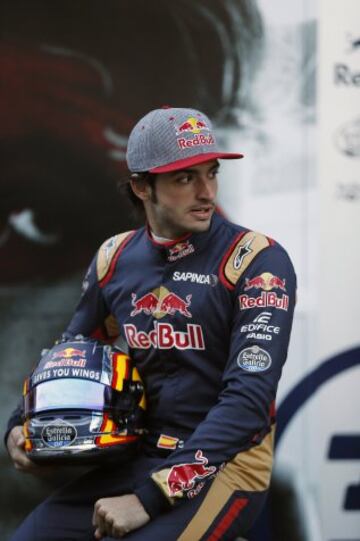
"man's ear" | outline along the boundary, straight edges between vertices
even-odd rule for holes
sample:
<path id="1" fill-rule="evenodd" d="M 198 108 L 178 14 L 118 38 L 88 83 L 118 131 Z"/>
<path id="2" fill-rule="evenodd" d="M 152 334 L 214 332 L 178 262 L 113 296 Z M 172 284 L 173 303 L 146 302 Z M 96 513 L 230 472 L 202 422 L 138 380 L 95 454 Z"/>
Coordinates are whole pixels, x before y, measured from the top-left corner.
<path id="1" fill-rule="evenodd" d="M 151 198 L 152 188 L 149 183 L 143 178 L 138 177 L 140 178 L 131 178 L 130 183 L 131 188 L 136 196 L 143 201 L 147 201 Z"/>

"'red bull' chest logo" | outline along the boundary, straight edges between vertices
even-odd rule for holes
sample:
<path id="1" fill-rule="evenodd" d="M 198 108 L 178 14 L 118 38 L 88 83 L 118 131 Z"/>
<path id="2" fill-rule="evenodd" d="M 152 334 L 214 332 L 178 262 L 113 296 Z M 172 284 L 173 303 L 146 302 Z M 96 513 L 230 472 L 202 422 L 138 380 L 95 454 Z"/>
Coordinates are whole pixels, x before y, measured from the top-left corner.
<path id="1" fill-rule="evenodd" d="M 134 317 L 139 314 L 143 313 L 147 315 L 152 315 L 155 319 L 160 319 L 168 315 L 179 314 L 191 319 L 192 315 L 188 309 L 191 303 L 191 294 L 187 295 L 184 299 L 162 286 L 161 287 L 140 297 L 133 293 L 131 302 L 133 309 L 129 316 Z"/>
<path id="2" fill-rule="evenodd" d="M 151 348 L 162 349 L 170 349 L 175 348 L 181 350 L 189 349 L 200 350 L 205 349 L 204 337 L 201 325 L 189 323 L 186 326 L 186 330 L 182 330 L 170 323 L 164 323 L 155 321 L 151 330 L 147 332 L 130 323 L 124 324 L 124 329 L 127 342 L 130 347 L 134 349 L 147 349 Z M 191 302 L 192 295 L 190 294 L 183 298 L 162 286 L 140 297 L 133 293 L 131 303 L 133 308 L 129 316 L 134 317 L 140 314 L 151 316 L 157 320 L 161 319 L 168 315 L 172 316 L 179 315 L 189 319 L 193 317 L 189 309 Z"/>
<path id="3" fill-rule="evenodd" d="M 196 462 L 177 465 L 174 465 L 169 472 L 167 479 L 167 483 L 168 491 L 170 496 L 175 496 L 184 491 L 187 491 L 193 489 L 197 481 L 213 474 L 216 472 L 216 467 L 212 466 L 207 466 L 208 460 L 203 454 L 201 450 L 198 450 L 195 455 Z"/>

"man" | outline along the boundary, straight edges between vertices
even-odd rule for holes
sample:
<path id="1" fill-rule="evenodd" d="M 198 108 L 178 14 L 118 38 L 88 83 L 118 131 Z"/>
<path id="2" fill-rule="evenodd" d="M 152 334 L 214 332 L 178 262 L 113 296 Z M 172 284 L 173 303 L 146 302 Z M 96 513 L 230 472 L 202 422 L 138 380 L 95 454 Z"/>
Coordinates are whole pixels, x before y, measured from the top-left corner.
<path id="1" fill-rule="evenodd" d="M 280 245 L 265 236 L 229 222 L 215 212 L 219 160 L 241 158 L 242 154 L 231 154 L 219 151 L 209 118 L 194 109 L 162 108 L 150 112 L 137 123 L 129 136 L 127 156 L 132 194 L 143 207 L 147 223 L 143 228 L 113 236 L 101 246 L 87 273 L 81 300 L 65 334 L 68 339 L 78 334 L 110 340 L 118 336 L 127 343 L 145 384 L 147 399 L 147 431 L 140 453 L 124 466 L 95 469 L 49 498 L 30 515 L 15 533 L 13 540 L 97 539 L 125 537 L 130 540 L 154 541 L 160 535 L 167 540 L 192 541 L 210 539 L 232 540 L 249 529 L 262 507 L 270 482 L 276 389 L 286 357 L 295 301 L 296 278 L 289 257 Z M 15 413 L 9 424 L 8 450 L 17 467 L 26 470 L 34 467 L 25 456 L 19 416 Z M 116 319 L 118 331 L 111 323 Z"/>

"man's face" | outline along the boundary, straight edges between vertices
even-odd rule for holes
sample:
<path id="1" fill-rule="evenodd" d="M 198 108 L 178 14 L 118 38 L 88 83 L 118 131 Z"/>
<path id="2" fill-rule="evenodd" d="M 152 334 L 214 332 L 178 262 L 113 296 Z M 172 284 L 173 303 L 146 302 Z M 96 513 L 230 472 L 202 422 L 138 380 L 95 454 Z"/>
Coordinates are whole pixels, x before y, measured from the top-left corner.
<path id="1" fill-rule="evenodd" d="M 158 174 L 153 187 L 148 186 L 148 197 L 143 200 L 145 208 L 147 219 L 152 230 L 156 235 L 170 239 L 174 239 L 190 232 L 203 232 L 208 230 L 215 207 L 215 200 L 217 192 L 217 175 L 219 167 L 217 159 L 186 169 L 170 173 Z"/>

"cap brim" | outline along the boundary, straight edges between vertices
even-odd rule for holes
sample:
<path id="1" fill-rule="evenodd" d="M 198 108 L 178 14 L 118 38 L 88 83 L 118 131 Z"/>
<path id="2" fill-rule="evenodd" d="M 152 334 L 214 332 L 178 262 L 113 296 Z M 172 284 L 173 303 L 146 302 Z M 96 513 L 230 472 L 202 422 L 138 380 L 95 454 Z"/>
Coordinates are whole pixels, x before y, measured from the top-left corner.
<path id="1" fill-rule="evenodd" d="M 216 159 L 239 159 L 244 157 L 243 154 L 235 153 L 228 153 L 215 152 L 211 153 L 204 153 L 200 154 L 184 159 L 176 161 L 166 165 L 153 168 L 148 171 L 151 173 L 164 173 L 171 172 L 179 170 L 186 169 L 192 166 Z"/>

